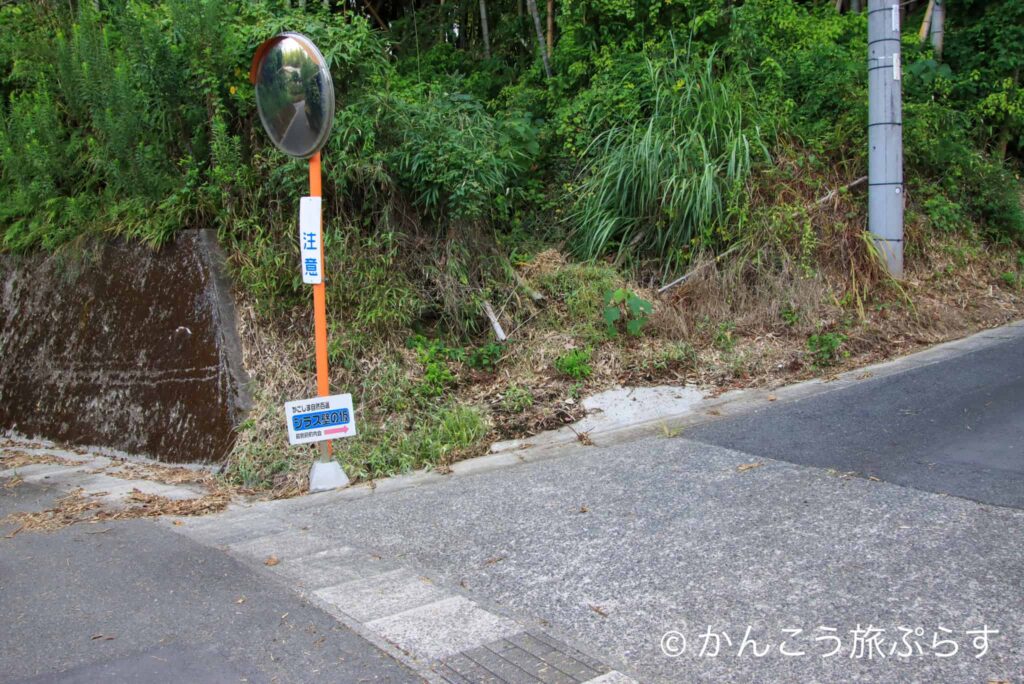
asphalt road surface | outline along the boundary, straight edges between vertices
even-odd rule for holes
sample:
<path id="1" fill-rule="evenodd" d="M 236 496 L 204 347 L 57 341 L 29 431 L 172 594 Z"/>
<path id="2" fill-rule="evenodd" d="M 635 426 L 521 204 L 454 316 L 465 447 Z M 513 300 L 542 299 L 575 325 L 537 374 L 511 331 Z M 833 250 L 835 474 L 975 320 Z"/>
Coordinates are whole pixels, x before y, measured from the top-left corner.
<path id="1" fill-rule="evenodd" d="M 776 405 L 735 418 L 709 423 L 687 432 L 689 439 L 805 465 L 854 473 L 926 491 L 954 495 L 993 505 L 1024 508 L 1024 337 L 1012 336 L 1003 342 L 945 362 L 862 383 L 840 391 L 816 395 L 790 404 Z"/>
<path id="2" fill-rule="evenodd" d="M 0 526 L 0 682 L 62 683 L 129 682 L 156 684 L 251 682 L 420 682 L 419 677 L 315 607 L 216 550 L 191 541 L 149 521 L 139 520 L 77 526 L 46 534 L 21 533 L 5 539 L 14 528 Z M 58 493 L 46 488 L 27 484 L 8 490 L 0 489 L 0 518 L 14 510 L 44 510 Z"/>

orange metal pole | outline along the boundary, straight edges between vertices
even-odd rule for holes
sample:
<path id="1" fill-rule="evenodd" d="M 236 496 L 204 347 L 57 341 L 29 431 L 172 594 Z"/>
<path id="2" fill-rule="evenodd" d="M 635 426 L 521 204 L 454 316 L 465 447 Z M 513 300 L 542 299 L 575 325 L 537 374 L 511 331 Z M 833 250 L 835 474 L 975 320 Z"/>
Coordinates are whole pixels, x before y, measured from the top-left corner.
<path id="1" fill-rule="evenodd" d="M 319 396 L 326 396 L 330 395 L 328 368 L 327 323 L 326 310 L 326 268 L 324 265 L 321 283 L 313 285 L 314 322 L 317 383 L 317 391 Z M 321 180 L 321 155 L 318 151 L 310 160 L 309 167 L 310 197 L 322 197 Z M 321 216 L 321 260 L 323 264 L 323 250 L 324 236 L 322 214 Z M 325 446 L 328 457 L 331 453 L 331 442 L 327 441 Z"/>

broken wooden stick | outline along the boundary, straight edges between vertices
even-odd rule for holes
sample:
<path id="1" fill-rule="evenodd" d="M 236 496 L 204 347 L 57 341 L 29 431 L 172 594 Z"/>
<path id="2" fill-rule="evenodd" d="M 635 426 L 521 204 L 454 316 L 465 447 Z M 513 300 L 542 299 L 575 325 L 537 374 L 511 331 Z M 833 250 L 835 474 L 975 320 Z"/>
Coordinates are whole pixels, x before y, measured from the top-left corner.
<path id="1" fill-rule="evenodd" d="M 709 264 L 714 262 L 709 261 L 702 264 L 675 280 L 669 283 L 658 290 L 658 294 L 661 294 L 672 288 L 682 284 Z"/>
<path id="2" fill-rule="evenodd" d="M 386 30 L 389 28 L 387 24 L 380 16 L 376 9 L 373 5 L 369 0 L 364 0 L 364 5 L 368 11 L 379 25 L 381 29 Z"/>
<path id="3" fill-rule="evenodd" d="M 721 254 L 709 261 L 703 262 L 684 275 L 662 287 L 657 292 L 659 295 L 675 287 L 684 283 L 690 278 L 702 270 L 709 265 L 716 264 L 725 258 L 739 247 L 739 243 L 736 243 Z"/>
<path id="4" fill-rule="evenodd" d="M 490 302 L 485 300 L 483 303 L 483 307 L 485 314 L 489 320 L 495 334 L 499 342 L 505 342 L 507 337 L 496 315 Z"/>
<path id="5" fill-rule="evenodd" d="M 868 180 L 868 176 L 863 176 L 844 186 L 832 190 L 824 196 L 816 200 L 815 204 L 818 205 L 824 204 L 834 199 L 841 192 L 849 190 L 862 184 Z"/>

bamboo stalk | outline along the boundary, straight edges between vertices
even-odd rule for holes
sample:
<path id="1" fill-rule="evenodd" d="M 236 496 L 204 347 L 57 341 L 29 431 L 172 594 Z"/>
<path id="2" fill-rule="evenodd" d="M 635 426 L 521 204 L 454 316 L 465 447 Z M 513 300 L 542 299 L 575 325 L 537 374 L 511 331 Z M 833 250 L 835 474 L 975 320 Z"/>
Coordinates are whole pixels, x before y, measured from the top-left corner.
<path id="1" fill-rule="evenodd" d="M 554 41 L 554 0 L 547 0 L 547 50 L 549 55 L 553 53 Z"/>
<path id="2" fill-rule="evenodd" d="M 918 37 L 921 44 L 925 43 L 929 34 L 929 33 L 934 6 L 934 0 L 929 0 L 924 17 L 919 32 Z"/>
<path id="3" fill-rule="evenodd" d="M 538 10 L 536 0 L 526 0 L 528 9 L 533 19 L 538 43 L 538 48 L 541 52 L 542 60 L 546 76 L 550 79 L 552 75 L 547 48 L 541 21 Z"/>
<path id="4" fill-rule="evenodd" d="M 484 54 L 486 59 L 490 59 L 491 55 L 491 49 L 489 35 L 488 17 L 486 0 L 479 0 L 480 15 L 482 36 L 484 47 Z"/>

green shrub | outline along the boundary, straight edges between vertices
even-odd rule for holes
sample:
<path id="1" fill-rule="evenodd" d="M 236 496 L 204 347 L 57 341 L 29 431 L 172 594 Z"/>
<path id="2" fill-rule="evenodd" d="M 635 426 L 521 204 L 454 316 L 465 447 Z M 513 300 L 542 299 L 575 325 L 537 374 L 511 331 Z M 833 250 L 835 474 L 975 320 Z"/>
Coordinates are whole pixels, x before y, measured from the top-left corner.
<path id="1" fill-rule="evenodd" d="M 371 98 L 381 116 L 379 123 L 381 141 L 389 148 L 383 159 L 387 166 L 394 169 L 397 181 L 411 191 L 410 196 L 430 216 L 436 220 L 448 217 L 458 220 L 492 219 L 501 216 L 509 200 L 507 193 L 517 175 L 524 171 L 538 151 L 536 132 L 528 118 L 508 113 L 505 117 L 496 118 L 489 114 L 481 102 L 468 95 L 449 93 L 435 87 L 419 87 L 401 91 L 387 91 Z"/>
<path id="2" fill-rule="evenodd" d="M 473 350 L 466 358 L 466 364 L 475 369 L 492 371 L 496 368 L 504 350 L 503 345 L 493 342 L 484 345 Z"/>
<path id="3" fill-rule="evenodd" d="M 962 207 L 959 203 L 952 201 L 942 194 L 938 194 L 925 200 L 923 204 L 924 213 L 927 215 L 932 226 L 941 232 L 958 233 L 964 232 L 971 224 Z"/>
<path id="4" fill-rule="evenodd" d="M 637 337 L 648 322 L 648 317 L 653 311 L 653 305 L 648 301 L 640 298 L 623 287 L 616 290 L 609 290 L 605 296 L 605 305 L 603 316 L 607 331 L 610 336 L 617 335 L 620 324 L 624 327 L 627 333 Z"/>
<path id="5" fill-rule="evenodd" d="M 410 348 L 415 350 L 418 359 L 423 366 L 423 376 L 413 389 L 416 395 L 425 399 L 438 397 L 444 394 L 448 387 L 455 383 L 457 377 L 448 365 L 448 361 L 462 361 L 465 357 L 464 350 L 449 348 L 439 340 L 431 340 L 421 335 L 414 335 L 407 343 Z"/>
<path id="6" fill-rule="evenodd" d="M 589 349 L 574 349 L 556 358 L 554 365 L 556 370 L 569 378 L 578 382 L 582 381 L 590 377 L 593 371 L 590 364 L 592 353 Z"/>
<path id="7" fill-rule="evenodd" d="M 823 367 L 831 365 L 843 355 L 842 348 L 847 339 L 844 334 L 828 332 L 811 335 L 808 339 L 807 346 L 815 365 Z"/>
<path id="8" fill-rule="evenodd" d="M 800 323 L 801 317 L 799 310 L 791 304 L 785 304 L 780 311 L 780 315 L 784 323 L 788 326 L 792 327 Z"/>
<path id="9" fill-rule="evenodd" d="M 735 347 L 736 341 L 734 335 L 735 327 L 735 323 L 729 321 L 725 321 L 718 324 L 713 337 L 713 343 L 716 348 L 723 352 L 731 352 Z"/>

